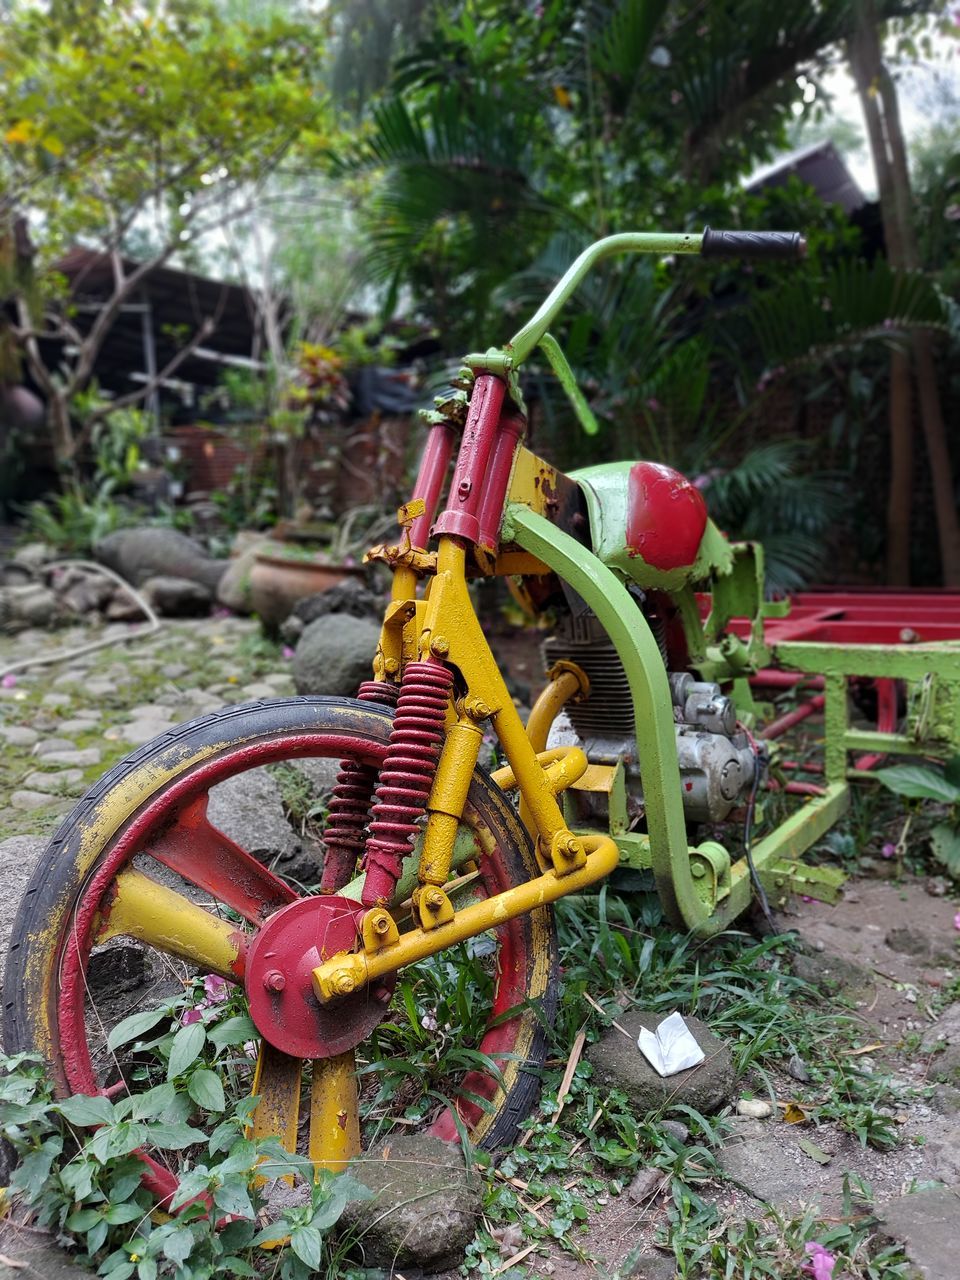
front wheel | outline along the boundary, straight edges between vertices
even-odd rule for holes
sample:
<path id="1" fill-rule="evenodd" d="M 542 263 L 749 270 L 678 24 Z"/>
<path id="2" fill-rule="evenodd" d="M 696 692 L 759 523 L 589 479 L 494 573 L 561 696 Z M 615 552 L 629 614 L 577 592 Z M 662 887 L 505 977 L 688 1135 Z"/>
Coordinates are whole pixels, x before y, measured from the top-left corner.
<path id="1" fill-rule="evenodd" d="M 245 969 L 270 918 L 283 911 L 294 922 L 316 918 L 344 950 L 341 924 L 329 898 L 305 896 L 215 827 L 207 817 L 207 794 L 217 783 L 256 767 L 317 757 L 380 766 L 392 728 L 390 712 L 367 703 L 325 698 L 301 698 L 242 705 L 179 726 L 124 759 L 92 788 L 61 826 L 29 882 L 14 928 L 6 969 L 4 1034 L 7 1050 L 41 1053 L 58 1093 L 127 1094 L 158 1084 L 170 1064 L 149 1056 L 164 1026 L 121 1048 L 109 1033 L 132 1013 L 183 1004 L 184 989 L 200 992 L 201 980 L 240 1017 L 262 993 L 250 991 Z M 464 1125 L 475 1144 L 490 1147 L 510 1141 L 535 1099 L 557 997 L 557 944 L 549 910 L 543 907 L 467 944 L 477 971 L 472 998 L 487 1001 L 486 1027 L 458 1058 L 465 1070 L 452 1090 L 456 1105 L 420 1111 L 431 1132 L 451 1140 Z M 378 1065 L 369 1045 L 389 1039 L 390 988 L 357 994 L 339 1016 L 320 1024 L 321 1042 L 305 1064 L 285 1041 L 287 1018 L 279 1017 L 269 1036 L 205 1061 L 237 1095 L 255 1091 L 261 1098 L 252 1131 L 278 1134 L 293 1148 L 298 1128 L 310 1128 L 306 1147 L 317 1162 L 330 1168 L 339 1145 L 325 1130 L 330 1112 L 317 1102 L 334 1090 L 353 1127 Z M 512 807 L 484 770 L 474 773 L 458 841 L 459 863 L 470 866 L 470 894 L 496 894 L 539 873 L 530 842 Z M 145 959 L 132 1010 L 101 978 L 112 962 L 110 950 L 131 940 Z M 406 970 L 397 1023 L 420 1017 Z M 273 991 L 297 979 L 281 958 L 267 975 Z M 306 1065 L 314 1084 L 302 1107 L 310 1125 L 301 1125 L 301 1071 Z M 155 1165 L 157 1193 L 169 1194 L 177 1180 Z M 380 1130 L 392 1120 L 379 1094 L 375 1109 Z"/>

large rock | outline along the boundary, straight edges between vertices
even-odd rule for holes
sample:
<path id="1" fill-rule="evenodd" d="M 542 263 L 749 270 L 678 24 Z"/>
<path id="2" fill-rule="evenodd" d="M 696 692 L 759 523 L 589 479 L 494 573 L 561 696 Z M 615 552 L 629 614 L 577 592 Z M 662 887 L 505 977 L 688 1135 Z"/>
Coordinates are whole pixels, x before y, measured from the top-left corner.
<path id="1" fill-rule="evenodd" d="M 186 579 L 204 586 L 213 594 L 229 562 L 210 558 L 198 543 L 176 530 L 157 527 L 119 529 L 95 544 L 95 554 L 97 559 L 137 586 L 156 576 L 169 576 Z"/>
<path id="2" fill-rule="evenodd" d="M 0 957 L 5 957 L 8 949 L 15 913 L 18 909 L 28 881 L 41 855 L 49 842 L 49 836 L 21 835 L 12 837 L 0 842 L 0 880 L 3 884 L 4 890 L 0 904 Z"/>
<path id="3" fill-rule="evenodd" d="M 798 1135 L 791 1126 L 779 1125 L 747 1117 L 731 1117 L 729 1136 L 719 1156 L 719 1164 L 729 1179 L 752 1196 L 787 1212 L 804 1203 L 818 1202 L 832 1176 L 830 1170 L 816 1163 L 803 1153 L 798 1144 Z"/>
<path id="4" fill-rule="evenodd" d="M 921 1045 L 923 1051 L 934 1055 L 930 1062 L 929 1079 L 956 1085 L 960 1084 L 960 1003 L 955 1003 L 945 1010 L 930 1029 L 926 1032 Z"/>
<path id="5" fill-rule="evenodd" d="M 157 612 L 164 616 L 175 617 L 206 616 L 213 601 L 213 595 L 210 589 L 202 583 L 185 578 L 166 575 L 149 577 L 141 586 L 142 594 Z"/>
<path id="6" fill-rule="evenodd" d="M 257 768 L 233 776 L 214 786 L 209 793 L 207 816 L 212 824 L 254 856 L 286 878 L 308 886 L 318 882 L 322 868 L 322 855 L 314 844 L 297 836 L 285 815 L 277 782 L 265 768 Z"/>
<path id="7" fill-rule="evenodd" d="M 957 1225 L 960 1220 L 960 1194 L 955 1190 L 943 1188 L 920 1191 L 898 1197 L 877 1209 L 880 1220 L 879 1235 L 901 1243 L 910 1261 L 924 1280 L 956 1280 L 958 1273 L 957 1245 L 958 1239 Z"/>
<path id="8" fill-rule="evenodd" d="M 337 696 L 354 697 L 361 682 L 372 678 L 371 666 L 380 636 L 380 625 L 369 618 L 359 618 L 346 614 L 328 614 L 307 625 L 298 643 L 291 670 L 299 694 L 325 694 Z"/>
<path id="9" fill-rule="evenodd" d="M 632 1011 L 620 1016 L 618 1020 L 629 1036 L 614 1028 L 608 1029 L 588 1051 L 596 1079 L 607 1088 L 617 1088 L 625 1092 L 639 1113 L 658 1111 L 673 1104 L 686 1104 L 705 1114 L 717 1111 L 729 1101 L 735 1089 L 736 1078 L 731 1051 L 696 1017 L 685 1017 L 685 1022 L 705 1055 L 705 1060 L 699 1066 L 662 1078 L 649 1064 L 636 1044 L 641 1027 L 653 1031 L 666 1015 Z"/>
<path id="10" fill-rule="evenodd" d="M 340 1221 L 348 1234 L 356 1236 L 366 1267 L 381 1267 L 393 1270 L 418 1269 L 428 1273 L 459 1265 L 474 1234 L 481 1210 L 480 1179 L 468 1176 L 460 1148 L 425 1134 L 393 1136 L 375 1147 L 351 1167 L 350 1173 L 374 1193 L 375 1200 L 349 1202 Z"/>

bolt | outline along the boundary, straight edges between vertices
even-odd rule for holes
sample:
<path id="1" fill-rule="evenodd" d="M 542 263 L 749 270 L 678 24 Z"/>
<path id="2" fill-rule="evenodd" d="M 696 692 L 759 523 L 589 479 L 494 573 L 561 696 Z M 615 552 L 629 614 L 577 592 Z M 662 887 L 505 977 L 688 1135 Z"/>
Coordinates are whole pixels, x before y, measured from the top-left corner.
<path id="1" fill-rule="evenodd" d="M 461 500 L 465 500 L 469 495 L 472 489 L 472 483 L 469 479 L 465 479 L 458 485 L 458 496 Z"/>
<path id="2" fill-rule="evenodd" d="M 378 915 L 373 922 L 373 927 L 375 932 L 382 935 L 389 931 L 390 923 L 389 918 L 384 915 Z"/>
<path id="3" fill-rule="evenodd" d="M 355 990 L 356 984 L 354 978 L 349 972 L 341 971 L 335 978 L 333 984 L 334 991 L 339 995 L 349 995 Z"/>
<path id="4" fill-rule="evenodd" d="M 572 833 L 562 833 L 557 842 L 557 849 L 561 856 L 572 860 L 585 852 L 582 842 Z"/>
<path id="5" fill-rule="evenodd" d="M 444 903 L 444 895 L 439 889 L 432 889 L 425 894 L 423 900 L 424 904 L 428 910 L 434 913 L 440 911 Z"/>
<path id="6" fill-rule="evenodd" d="M 449 652 L 449 642 L 443 635 L 437 635 L 431 641 L 430 649 L 436 656 L 443 657 Z"/>
<path id="7" fill-rule="evenodd" d="M 492 714 L 492 710 L 485 702 L 478 698 L 474 698 L 469 700 L 466 704 L 466 709 L 468 714 L 472 719 L 479 720 L 485 719 Z"/>
<path id="8" fill-rule="evenodd" d="M 274 992 L 280 992 L 285 988 L 286 982 L 284 974 L 275 970 L 269 972 L 264 976 L 263 983 L 266 990 Z"/>
<path id="9" fill-rule="evenodd" d="M 704 877 L 706 873 L 706 867 L 701 863 L 697 862 L 691 864 L 691 873 L 693 877 L 698 879 Z"/>
<path id="10" fill-rule="evenodd" d="M 391 676 L 396 674 L 400 668 L 400 664 L 398 660 L 394 658 L 387 658 L 384 665 L 386 673 Z"/>

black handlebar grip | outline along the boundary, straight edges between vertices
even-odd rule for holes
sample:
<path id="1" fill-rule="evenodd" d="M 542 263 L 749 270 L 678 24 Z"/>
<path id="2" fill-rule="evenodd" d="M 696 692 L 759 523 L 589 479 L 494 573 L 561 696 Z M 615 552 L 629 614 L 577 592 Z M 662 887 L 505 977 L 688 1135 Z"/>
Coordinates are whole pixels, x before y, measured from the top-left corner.
<path id="1" fill-rule="evenodd" d="M 759 231 L 734 231 L 714 230 L 705 226 L 702 238 L 701 257 L 728 257 L 762 259 L 786 259 L 797 260 L 806 257 L 807 242 L 799 232 Z"/>

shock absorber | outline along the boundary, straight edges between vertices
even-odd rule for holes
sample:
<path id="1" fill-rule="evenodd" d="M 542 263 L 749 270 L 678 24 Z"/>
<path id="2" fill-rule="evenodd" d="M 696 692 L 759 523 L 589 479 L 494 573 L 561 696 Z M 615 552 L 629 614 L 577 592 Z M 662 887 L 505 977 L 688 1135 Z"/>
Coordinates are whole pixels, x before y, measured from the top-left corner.
<path id="1" fill-rule="evenodd" d="M 350 759 L 342 761 L 329 806 L 329 815 L 324 838 L 326 850 L 320 888 L 321 894 L 337 894 L 353 878 L 357 861 L 362 850 L 363 836 L 377 779 L 377 768 Z M 388 682 L 371 680 L 361 684 L 357 696 L 358 700 L 377 703 L 390 707 L 396 706 L 400 687 Z"/>
<path id="2" fill-rule="evenodd" d="M 366 907 L 389 901 L 399 877 L 403 859 L 409 852 L 419 830 L 418 821 L 425 812 L 444 734 L 444 720 L 453 684 L 453 673 L 440 662 L 428 660 L 409 663 L 404 672 L 387 755 L 381 770 L 373 805 L 369 836 L 364 853 L 365 878 L 362 901 Z"/>

